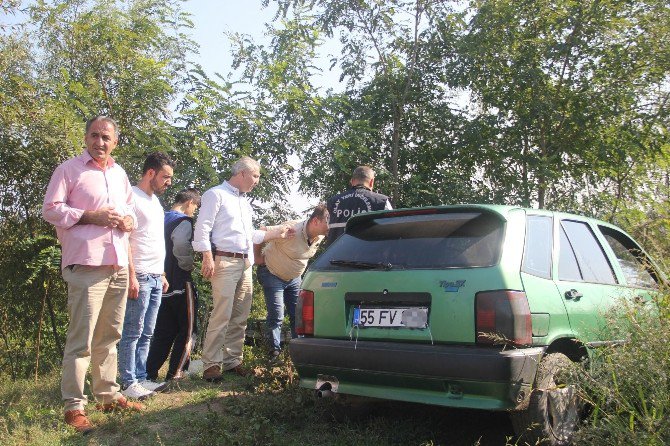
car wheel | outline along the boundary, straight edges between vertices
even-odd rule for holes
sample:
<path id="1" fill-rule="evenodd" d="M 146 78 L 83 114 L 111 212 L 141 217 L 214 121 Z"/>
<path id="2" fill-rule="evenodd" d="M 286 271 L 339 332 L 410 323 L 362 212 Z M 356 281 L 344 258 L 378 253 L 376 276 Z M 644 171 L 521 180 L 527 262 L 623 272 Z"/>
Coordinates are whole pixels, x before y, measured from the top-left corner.
<path id="1" fill-rule="evenodd" d="M 516 434 L 530 444 L 548 444 L 554 446 L 565 446 L 570 444 L 579 422 L 583 404 L 575 386 L 571 384 L 570 374 L 574 366 L 568 357 L 560 353 L 553 353 L 545 356 L 541 361 L 537 371 L 533 390 L 526 410 L 511 413 L 511 419 Z"/>

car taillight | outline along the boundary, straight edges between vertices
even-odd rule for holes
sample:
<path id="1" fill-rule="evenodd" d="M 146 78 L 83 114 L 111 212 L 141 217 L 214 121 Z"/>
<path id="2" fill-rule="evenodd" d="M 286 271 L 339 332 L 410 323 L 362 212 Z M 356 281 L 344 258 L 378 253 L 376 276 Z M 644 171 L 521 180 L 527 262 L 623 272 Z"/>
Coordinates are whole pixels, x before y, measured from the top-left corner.
<path id="1" fill-rule="evenodd" d="M 520 291 L 500 290 L 502 291 L 489 291 L 477 293 L 475 298 L 476 316 L 476 338 L 478 344 L 491 344 L 503 342 L 503 339 L 517 345 L 532 345 L 532 329 L 531 318 L 528 301 L 525 293 Z"/>
<path id="2" fill-rule="evenodd" d="M 296 325 L 295 330 L 298 335 L 314 335 L 314 292 L 307 290 L 301 290 L 296 307 Z"/>

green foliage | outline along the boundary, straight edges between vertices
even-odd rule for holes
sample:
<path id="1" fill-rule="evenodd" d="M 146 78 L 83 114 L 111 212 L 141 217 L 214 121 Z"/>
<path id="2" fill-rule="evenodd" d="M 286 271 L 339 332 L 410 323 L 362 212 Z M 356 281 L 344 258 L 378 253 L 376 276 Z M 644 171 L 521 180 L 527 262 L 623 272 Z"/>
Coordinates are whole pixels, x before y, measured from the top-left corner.
<path id="1" fill-rule="evenodd" d="M 495 201 L 567 209 L 582 209 L 598 213 L 604 209 L 592 209 L 589 200 L 602 192 L 620 200 L 636 189 L 635 181 L 642 172 L 652 169 L 659 158 L 661 145 L 667 140 L 667 104 L 668 42 L 655 41 L 657 33 L 667 33 L 670 12 L 664 2 L 577 1 L 539 2 L 485 1 L 474 2 L 476 9 L 458 49 L 461 80 L 456 82 L 470 89 L 483 110 L 477 119 L 483 128 L 491 127 L 495 135 L 479 148 L 484 150 L 484 176 L 497 195 Z"/>
<path id="2" fill-rule="evenodd" d="M 590 371 L 582 376 L 580 386 L 590 406 L 588 420 L 579 431 L 576 443 L 595 445 L 661 445 L 670 443 L 670 383 L 668 375 L 670 368 L 670 349 L 667 340 L 670 335 L 669 310 L 667 296 L 662 296 L 658 302 L 659 308 L 626 307 L 611 315 L 609 329 L 604 338 L 625 340 L 624 344 L 598 350 L 592 359 Z"/>
<path id="3" fill-rule="evenodd" d="M 37 1 L 29 7 L 31 25 L 0 36 L 0 230 L 3 235 L 0 245 L 0 299 L 3 303 L 0 313 L 0 375 L 8 374 L 14 378 L 41 374 L 59 364 L 67 325 L 65 285 L 60 277 L 60 255 L 53 229 L 41 219 L 41 206 L 48 181 L 55 167 L 67 158 L 80 153 L 83 140 L 83 122 L 92 115 L 104 113 L 113 116 L 120 123 L 121 143 L 114 155 L 128 171 L 131 178 L 136 177 L 146 152 L 173 146 L 179 131 L 168 112 L 185 79 L 181 74 L 193 45 L 180 31 L 189 24 L 177 7 L 179 3 L 148 0 L 108 2 L 61 1 Z M 16 5 L 2 2 L 3 11 Z"/>

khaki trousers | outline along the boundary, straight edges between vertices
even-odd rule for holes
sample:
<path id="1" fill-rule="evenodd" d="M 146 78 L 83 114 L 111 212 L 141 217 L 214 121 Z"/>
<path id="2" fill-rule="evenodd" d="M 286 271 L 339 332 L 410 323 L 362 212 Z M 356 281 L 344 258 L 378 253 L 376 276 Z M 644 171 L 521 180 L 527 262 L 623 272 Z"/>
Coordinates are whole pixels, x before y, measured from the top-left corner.
<path id="1" fill-rule="evenodd" d="M 121 397 L 116 379 L 117 369 L 117 352 L 116 345 L 120 338 L 125 310 L 128 285 L 128 269 L 111 266 L 95 266 L 76 265 L 63 268 L 63 277 L 68 285 L 68 302 L 69 324 L 62 366 L 63 372 L 61 385 L 62 397 L 65 403 L 65 410 L 83 410 L 88 400 L 84 392 L 85 377 L 90 363 L 91 369 L 91 391 L 96 400 L 104 404 L 110 403 Z"/>
<path id="2" fill-rule="evenodd" d="M 244 337 L 252 301 L 252 269 L 248 260 L 220 256 L 216 256 L 214 274 L 211 279 L 213 300 L 213 308 L 209 320 L 203 348 L 202 361 L 205 370 L 213 365 L 220 365 L 224 371 L 239 366 L 242 362 Z"/>

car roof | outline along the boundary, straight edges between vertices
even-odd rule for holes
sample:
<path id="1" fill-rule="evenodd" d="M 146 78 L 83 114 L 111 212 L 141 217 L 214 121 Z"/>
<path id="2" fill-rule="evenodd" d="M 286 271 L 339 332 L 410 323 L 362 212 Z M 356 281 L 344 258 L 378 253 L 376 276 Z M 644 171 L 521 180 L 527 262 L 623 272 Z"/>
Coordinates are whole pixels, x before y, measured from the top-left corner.
<path id="1" fill-rule="evenodd" d="M 458 204 L 456 205 L 449 205 L 403 208 L 388 210 L 376 211 L 361 213 L 351 217 L 347 223 L 347 228 L 358 223 L 375 218 L 383 217 L 390 217 L 406 215 L 415 215 L 435 213 L 437 214 L 457 211 L 461 210 L 466 211 L 479 211 L 496 214 L 502 220 L 507 221 L 510 213 L 517 211 L 523 211 L 531 215 L 544 215 L 563 219 L 567 219 L 588 222 L 596 226 L 601 226 L 613 229 L 624 234 L 631 239 L 635 240 L 631 235 L 616 225 L 590 217 L 574 213 L 522 207 L 523 206 L 486 204 Z M 656 270 L 661 274 L 664 281 L 666 280 L 662 271 L 636 240 L 635 242 L 641 247 L 643 252 L 650 258 Z"/>

